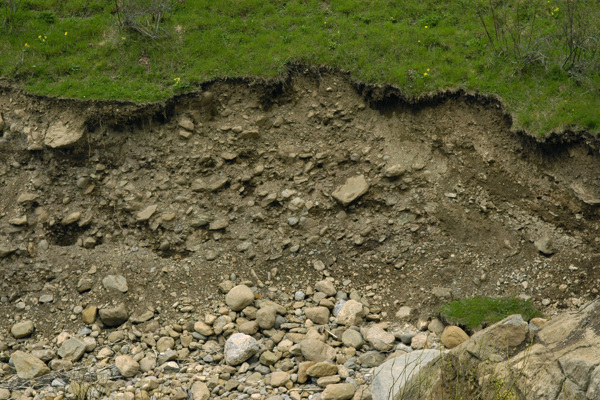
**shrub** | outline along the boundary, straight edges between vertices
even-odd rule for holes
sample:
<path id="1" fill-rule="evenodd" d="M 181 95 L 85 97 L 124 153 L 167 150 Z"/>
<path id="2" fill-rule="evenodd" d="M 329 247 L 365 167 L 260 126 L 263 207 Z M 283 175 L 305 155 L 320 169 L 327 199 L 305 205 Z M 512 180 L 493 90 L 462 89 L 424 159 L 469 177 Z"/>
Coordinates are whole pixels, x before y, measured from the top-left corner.
<path id="1" fill-rule="evenodd" d="M 474 329 L 478 327 L 492 324 L 499 321 L 512 314 L 521 314 L 526 321 L 541 315 L 540 311 L 536 309 L 530 301 L 526 301 L 516 298 L 503 298 L 475 297 L 450 302 L 440 308 L 440 315 L 448 321 L 454 324 L 463 326 L 469 329 Z"/>
<path id="2" fill-rule="evenodd" d="M 161 25 L 165 17 L 172 11 L 178 0 L 115 0 L 116 15 L 121 28 L 134 30 L 147 37 L 154 39 L 164 36 L 167 32 Z"/>
<path id="3" fill-rule="evenodd" d="M 15 17 L 21 5 L 22 0 L 2 0 L 2 4 L 4 11 L 5 16 L 4 20 L 4 24 L 7 25 L 13 26 L 15 21 Z"/>

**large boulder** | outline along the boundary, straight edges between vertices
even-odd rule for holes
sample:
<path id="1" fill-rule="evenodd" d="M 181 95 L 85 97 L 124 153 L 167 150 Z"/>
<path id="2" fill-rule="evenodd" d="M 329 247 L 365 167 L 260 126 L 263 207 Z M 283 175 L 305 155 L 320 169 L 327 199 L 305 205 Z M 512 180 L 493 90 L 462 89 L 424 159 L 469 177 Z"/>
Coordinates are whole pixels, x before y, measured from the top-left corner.
<path id="1" fill-rule="evenodd" d="M 258 342 L 252 337 L 248 335 L 240 333 L 235 333 L 229 337 L 225 344 L 225 360 L 228 365 L 232 366 L 236 366 L 243 363 L 258 352 L 260 348 Z"/>
<path id="2" fill-rule="evenodd" d="M 420 373 L 411 379 L 407 386 L 420 386 L 420 392 L 411 394 L 411 399 L 447 398 L 454 396 L 467 398 L 475 392 L 491 394 L 487 398 L 522 398 L 527 400 L 550 399 L 575 399 L 588 400 L 600 398 L 600 301 L 596 300 L 574 313 L 566 313 L 556 317 L 539 328 L 530 326 L 520 315 L 513 315 L 475 334 L 468 340 L 446 353 L 426 373 Z M 471 376 L 469 383 L 460 379 Z M 396 395 L 395 400 L 408 398 Z M 453 394 L 447 391 L 453 387 Z M 460 393 L 455 392 L 456 387 L 460 389 Z"/>
<path id="3" fill-rule="evenodd" d="M 371 392 L 373 399 L 383 400 L 402 399 L 408 397 L 402 397 L 404 393 L 408 393 L 411 388 L 406 386 L 409 380 L 418 375 L 421 370 L 424 370 L 426 375 L 428 370 L 433 368 L 434 363 L 430 365 L 433 361 L 437 360 L 441 353 L 437 350 L 418 350 L 393 358 L 377 367 L 372 375 L 374 376 L 371 388 Z"/>

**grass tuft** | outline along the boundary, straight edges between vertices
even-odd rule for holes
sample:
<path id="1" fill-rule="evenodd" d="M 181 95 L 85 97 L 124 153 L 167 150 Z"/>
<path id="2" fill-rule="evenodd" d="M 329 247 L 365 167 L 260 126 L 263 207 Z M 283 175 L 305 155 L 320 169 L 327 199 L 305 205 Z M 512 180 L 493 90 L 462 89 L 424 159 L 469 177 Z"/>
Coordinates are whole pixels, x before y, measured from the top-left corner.
<path id="1" fill-rule="evenodd" d="M 500 321 L 510 315 L 517 314 L 521 314 L 527 322 L 532 318 L 541 316 L 541 313 L 531 302 L 516 298 L 502 298 L 480 297 L 475 297 L 466 299 L 456 300 L 444 305 L 440 309 L 440 315 L 445 319 L 453 324 L 463 326 L 471 330 L 480 327 L 484 327 Z"/>

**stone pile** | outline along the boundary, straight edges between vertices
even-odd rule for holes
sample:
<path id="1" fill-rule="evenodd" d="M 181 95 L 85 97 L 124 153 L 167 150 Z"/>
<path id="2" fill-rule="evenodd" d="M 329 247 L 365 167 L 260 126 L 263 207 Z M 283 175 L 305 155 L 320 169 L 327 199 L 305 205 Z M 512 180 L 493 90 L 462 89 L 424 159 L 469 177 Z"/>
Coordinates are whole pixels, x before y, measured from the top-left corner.
<path id="1" fill-rule="evenodd" d="M 71 398 L 87 383 L 92 396 L 120 399 L 148 399 L 163 396 L 176 399 L 300 399 L 304 398 L 341 399 L 369 399 L 374 368 L 388 360 L 419 349 L 441 347 L 439 336 L 444 328 L 440 321 L 420 321 L 418 328 L 407 323 L 391 325 L 381 320 L 387 315 L 354 290 L 336 288 L 332 278 L 326 278 L 303 290 L 276 298 L 280 290 L 270 287 L 265 297 L 248 281 L 237 284 L 227 279 L 219 285 L 225 299 L 213 309 L 191 322 L 162 324 L 150 315 L 143 319 L 130 315 L 126 304 L 100 308 L 88 306 L 82 314 L 83 326 L 76 332 L 62 332 L 52 339 L 37 338 L 34 321 L 20 321 L 12 326 L 9 333 L 0 337 L 2 380 L 0 398 L 31 399 L 54 399 Z M 103 280 L 104 285 L 120 291 L 127 290 L 127 284 L 119 276 L 110 276 Z M 28 380 L 29 389 L 21 390 L 23 380 Z"/>

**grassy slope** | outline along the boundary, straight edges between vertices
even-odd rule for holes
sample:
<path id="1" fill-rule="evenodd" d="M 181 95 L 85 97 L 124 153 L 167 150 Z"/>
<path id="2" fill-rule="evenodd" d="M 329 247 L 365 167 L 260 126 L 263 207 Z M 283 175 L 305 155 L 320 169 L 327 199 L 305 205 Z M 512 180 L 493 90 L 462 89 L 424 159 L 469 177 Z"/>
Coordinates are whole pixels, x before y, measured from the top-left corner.
<path id="1" fill-rule="evenodd" d="M 370 82 L 395 84 L 410 94 L 460 87 L 501 95 L 520 125 L 536 135 L 576 126 L 596 132 L 600 122 L 598 90 L 600 83 L 597 70 L 581 79 L 575 79 L 560 68 L 535 64 L 525 65 L 493 52 L 472 6 L 473 0 L 448 1 L 428 0 L 393 1 L 379 0 L 338 0 L 327 2 L 312 0 L 188 0 L 177 8 L 164 25 L 170 36 L 154 42 L 135 33 L 118 29 L 112 0 L 25 0 L 13 29 L 0 32 L 0 76 L 19 79 L 33 93 L 79 98 L 110 99 L 127 99 L 139 102 L 163 99 L 174 93 L 193 89 L 194 85 L 212 78 L 248 76 L 273 77 L 283 73 L 287 62 L 298 61 L 315 65 L 324 64 L 352 71 L 355 78 Z M 540 29 L 557 30 L 557 25 L 548 11 L 553 5 L 549 3 L 540 14 Z M 43 10 L 52 10 L 58 18 L 52 24 Z M 144 66 L 144 60 L 149 60 L 149 68 Z"/>

